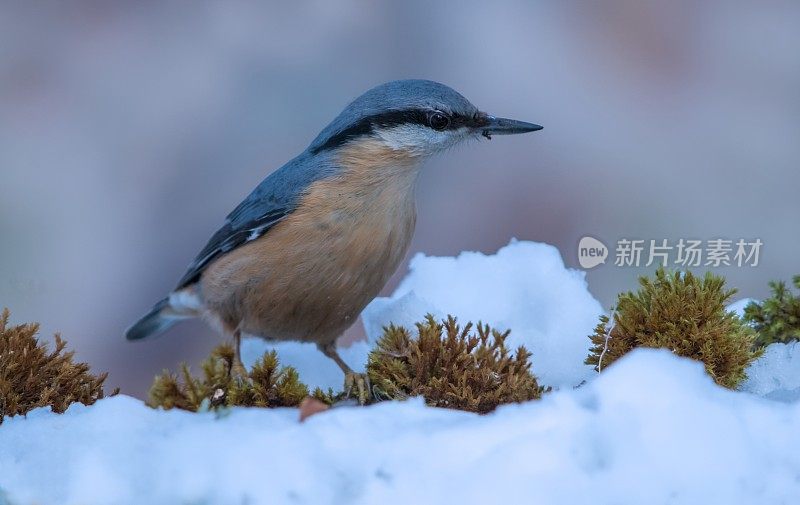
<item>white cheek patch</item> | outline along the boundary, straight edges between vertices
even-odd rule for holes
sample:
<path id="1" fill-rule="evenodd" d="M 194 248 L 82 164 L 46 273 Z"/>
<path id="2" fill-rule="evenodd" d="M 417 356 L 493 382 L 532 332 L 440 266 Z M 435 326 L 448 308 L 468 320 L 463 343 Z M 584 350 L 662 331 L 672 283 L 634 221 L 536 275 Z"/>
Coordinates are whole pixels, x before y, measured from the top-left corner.
<path id="1" fill-rule="evenodd" d="M 469 136 L 468 128 L 461 128 L 454 130 L 437 131 L 422 125 L 405 124 L 388 128 L 376 129 L 375 134 L 380 139 L 389 147 L 395 150 L 401 150 L 408 151 L 416 155 L 428 155 L 449 148 Z"/>

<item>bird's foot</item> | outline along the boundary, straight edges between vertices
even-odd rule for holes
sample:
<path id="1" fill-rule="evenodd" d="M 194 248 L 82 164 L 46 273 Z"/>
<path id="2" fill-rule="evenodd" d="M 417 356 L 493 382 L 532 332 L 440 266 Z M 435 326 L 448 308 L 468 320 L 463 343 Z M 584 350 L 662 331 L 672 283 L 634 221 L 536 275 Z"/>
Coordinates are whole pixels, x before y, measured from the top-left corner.
<path id="1" fill-rule="evenodd" d="M 249 376 L 246 368 L 240 360 L 234 360 L 230 372 L 231 377 L 234 379 L 242 382 L 249 381 Z"/>
<path id="2" fill-rule="evenodd" d="M 365 405 L 371 398 L 371 386 L 367 373 L 358 373 L 350 371 L 345 373 L 344 392 L 346 398 L 354 398 L 358 400 L 359 405 Z"/>

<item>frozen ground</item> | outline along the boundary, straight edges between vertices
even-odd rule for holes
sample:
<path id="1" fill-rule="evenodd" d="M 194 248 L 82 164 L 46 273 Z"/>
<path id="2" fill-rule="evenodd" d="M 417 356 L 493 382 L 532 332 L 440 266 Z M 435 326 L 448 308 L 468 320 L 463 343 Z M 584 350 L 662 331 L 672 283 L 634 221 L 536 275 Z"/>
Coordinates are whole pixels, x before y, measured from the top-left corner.
<path id="1" fill-rule="evenodd" d="M 300 424 L 294 409 L 265 410 L 237 408 L 223 416 L 150 410 L 137 400 L 124 396 L 103 400 L 91 407 L 76 405 L 60 416 L 39 408 L 28 416 L 8 419 L 0 428 L 0 486 L 9 504 L 111 504 L 120 503 L 377 504 L 440 503 L 753 504 L 799 503 L 800 497 L 800 403 L 781 403 L 722 389 L 707 378 L 699 364 L 675 357 L 665 350 L 638 350 L 580 389 L 556 392 L 537 402 L 507 406 L 487 416 L 424 407 L 420 400 L 381 404 L 367 408 L 343 407 L 320 413 Z"/>
<path id="2" fill-rule="evenodd" d="M 90 407 L 75 405 L 59 416 L 43 408 L 0 424 L 0 505 L 147 504 L 533 503 L 542 504 L 800 504 L 800 344 L 773 344 L 748 371 L 750 377 L 739 393 L 718 387 L 704 374 L 701 365 L 660 350 L 637 350 L 597 375 L 581 364 L 588 350 L 588 339 L 602 307 L 589 293 L 582 273 L 566 269 L 554 247 L 516 241 L 492 256 L 466 252 L 455 258 L 414 257 L 409 274 L 391 298 L 377 299 L 364 313 L 365 326 L 372 342 L 387 322 L 410 324 L 429 312 L 439 316 L 454 312 L 463 321 L 480 319 L 501 328 L 512 327 L 513 342 L 533 348 L 533 368 L 542 383 L 561 387 L 539 401 L 503 407 L 485 416 L 425 407 L 421 400 L 331 409 L 299 423 L 296 409 L 232 409 L 222 415 L 153 410 L 125 395 L 103 400 Z M 340 387 L 342 372 L 311 345 L 278 344 L 281 361 L 299 367 L 302 379 L 313 385 Z M 342 352 L 352 367 L 363 369 L 370 343 L 360 343 Z M 268 348 L 259 341 L 246 341 L 245 360 L 251 362 Z M 571 387 L 584 379 L 589 379 L 580 389 Z"/>

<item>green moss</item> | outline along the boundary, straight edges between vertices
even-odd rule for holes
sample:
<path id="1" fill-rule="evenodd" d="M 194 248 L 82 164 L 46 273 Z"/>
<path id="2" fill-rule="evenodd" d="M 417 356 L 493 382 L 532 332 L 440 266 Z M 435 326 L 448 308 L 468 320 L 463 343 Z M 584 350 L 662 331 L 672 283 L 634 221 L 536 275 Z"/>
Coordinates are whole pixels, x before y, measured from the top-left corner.
<path id="1" fill-rule="evenodd" d="M 376 347 L 369 355 L 367 370 L 375 395 L 393 400 L 422 395 L 428 405 L 485 413 L 504 403 L 519 402 L 539 398 L 543 390 L 530 370 L 530 353 L 523 347 L 518 348 L 515 355 L 510 354 L 504 344 L 509 332 L 501 333 L 479 323 L 474 334 L 470 322 L 462 330 L 452 316 L 440 324 L 429 314 L 424 321 L 417 324 L 419 336 L 416 340 L 405 327 L 392 326 L 386 328 Z"/>
<path id="2" fill-rule="evenodd" d="M 231 406 L 278 407 L 296 407 L 309 393 L 307 386 L 300 381 L 297 371 L 291 367 L 281 367 L 277 355 L 274 351 L 265 354 L 248 373 L 247 380 L 231 374 L 234 355 L 234 350 L 230 344 L 222 344 L 213 350 L 209 358 L 201 364 L 202 378 L 192 377 L 188 365 L 181 365 L 180 377 L 176 374 L 166 371 L 156 378 L 150 392 L 148 405 L 167 409 L 176 408 L 192 411 Z M 333 395 L 316 390 L 315 398 L 331 403 Z"/>
<path id="3" fill-rule="evenodd" d="M 338 395 L 334 393 L 333 389 L 329 388 L 327 391 L 323 391 L 323 390 L 317 386 L 310 396 L 328 405 L 331 405 L 340 399 L 344 397 L 344 392 L 340 392 Z"/>
<path id="4" fill-rule="evenodd" d="M 720 385 L 732 388 L 746 378 L 745 369 L 761 352 L 753 350 L 754 334 L 736 315 L 726 310 L 726 304 L 735 291 L 726 289 L 724 278 L 707 273 L 701 279 L 688 272 L 668 272 L 659 267 L 654 278 L 640 277 L 638 291 L 619 295 L 613 318 L 613 326 L 608 329 L 609 317 L 603 316 L 590 339 L 593 345 L 586 362 L 602 370 L 636 347 L 666 348 L 678 355 L 695 359 L 704 363 L 706 371 Z"/>
<path id="5" fill-rule="evenodd" d="M 24 414 L 37 407 L 50 406 L 54 412 L 63 413 L 71 403 L 79 402 L 89 406 L 104 397 L 103 384 L 108 374 L 93 375 L 89 372 L 90 368 L 86 363 L 77 363 L 73 361 L 74 351 L 64 352 L 67 344 L 57 333 L 54 337 L 55 348 L 48 352 L 46 345 L 39 342 L 36 337 L 39 327 L 36 323 L 8 327 L 9 311 L 5 308 L 0 316 L 0 424 L 4 417 Z M 117 394 L 118 390 L 113 390 L 112 395 Z"/>
<path id="6" fill-rule="evenodd" d="M 773 295 L 761 303 L 750 303 L 745 307 L 744 320 L 753 326 L 757 334 L 755 345 L 761 347 L 777 342 L 786 343 L 795 340 L 800 340 L 800 296 L 796 296 L 784 281 L 776 282 L 769 283 Z M 793 285 L 800 291 L 800 275 L 793 277 Z"/>

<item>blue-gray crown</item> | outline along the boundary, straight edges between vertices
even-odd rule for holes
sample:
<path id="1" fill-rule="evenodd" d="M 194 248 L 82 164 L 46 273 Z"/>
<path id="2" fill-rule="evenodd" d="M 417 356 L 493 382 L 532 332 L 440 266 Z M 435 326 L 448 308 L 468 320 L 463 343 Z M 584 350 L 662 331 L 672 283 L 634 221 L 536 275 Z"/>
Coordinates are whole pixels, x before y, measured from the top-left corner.
<path id="1" fill-rule="evenodd" d="M 480 126 L 485 120 L 485 116 L 463 96 L 449 87 L 440 83 L 428 80 L 397 80 L 380 85 L 369 90 L 350 103 L 316 138 L 308 148 L 313 153 L 336 147 L 354 138 L 369 134 L 377 127 L 387 127 L 407 123 L 425 124 L 430 121 L 431 112 L 440 111 L 445 113 L 453 119 L 448 127 L 456 128 L 463 125 Z"/>

